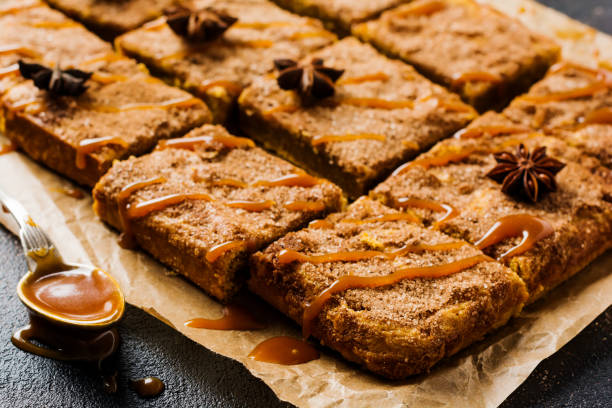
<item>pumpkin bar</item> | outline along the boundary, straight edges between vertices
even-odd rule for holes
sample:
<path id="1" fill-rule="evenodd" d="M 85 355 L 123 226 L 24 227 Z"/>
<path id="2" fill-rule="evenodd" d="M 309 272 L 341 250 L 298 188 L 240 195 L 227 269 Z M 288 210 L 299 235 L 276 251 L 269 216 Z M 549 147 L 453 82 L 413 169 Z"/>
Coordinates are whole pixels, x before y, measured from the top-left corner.
<path id="1" fill-rule="evenodd" d="M 90 29 L 102 37 L 109 40 L 123 33 L 136 28 L 148 21 L 152 20 L 161 15 L 164 9 L 169 8 L 181 2 L 177 0 L 123 0 L 119 1 L 113 0 L 45 0 L 53 7 L 81 22 Z"/>
<path id="2" fill-rule="evenodd" d="M 351 25 L 371 19 L 377 16 L 383 11 L 399 4 L 408 2 L 411 0 L 370 0 L 366 1 L 344 0 L 273 0 L 279 5 L 298 14 L 307 15 L 321 20 L 331 29 L 342 34 L 349 34 Z"/>
<path id="3" fill-rule="evenodd" d="M 185 276 L 217 299 L 226 302 L 239 290 L 246 277 L 249 255 L 290 231 L 300 228 L 311 220 L 342 208 L 344 200 L 341 190 L 329 182 L 308 175 L 296 167 L 257 148 L 250 139 L 231 136 L 220 126 L 206 125 L 190 132 L 185 137 L 160 142 L 158 149 L 148 155 L 117 162 L 93 189 L 94 208 L 101 219 L 123 233 L 122 242 L 128 246 L 135 243 L 175 271 Z"/>
<path id="4" fill-rule="evenodd" d="M 178 85 L 204 100 L 211 109 L 217 123 L 225 123 L 240 92 L 255 78 L 272 71 L 274 59 L 283 58 L 299 59 L 309 52 L 330 44 L 335 40 L 335 36 L 324 29 L 319 22 L 292 14 L 267 1 L 239 0 L 214 1 L 214 8 L 238 19 L 220 38 L 205 43 L 187 40 L 174 32 L 162 18 L 118 38 L 115 43 L 122 52 L 143 62 L 154 72 L 173 84 Z M 208 2 L 198 2 L 196 7 L 204 7 Z"/>
<path id="5" fill-rule="evenodd" d="M 351 205 L 346 212 L 336 213 L 302 230 L 288 234 L 265 249 L 253 255 L 249 288 L 302 326 L 305 336 L 313 335 L 325 345 L 339 352 L 346 358 L 381 376 L 397 379 L 424 372 L 441 359 L 482 338 L 487 332 L 506 323 L 510 317 L 519 313 L 527 296 L 524 284 L 514 272 L 465 242 L 419 225 L 418 220 L 363 196 Z"/>
<path id="6" fill-rule="evenodd" d="M 569 63 L 563 62 L 552 67 L 547 76 L 532 87 L 528 93 L 514 100 L 503 112 L 506 117 L 519 125 L 545 131 L 564 140 L 568 143 L 600 159 L 607 167 L 612 167 L 612 87 L 612 72 L 604 69 L 593 69 Z"/>
<path id="7" fill-rule="evenodd" d="M 316 174 L 326 177 L 343 188 L 350 197 L 355 198 L 386 176 L 396 167 L 462 127 L 476 116 L 472 108 L 461 102 L 459 97 L 425 79 L 411 67 L 399 61 L 393 61 L 379 54 L 370 46 L 351 38 L 346 38 L 303 59 L 305 63 L 317 58 L 323 59 L 326 66 L 346 70 L 336 83 L 335 95 L 312 104 L 304 104 L 296 92 L 280 89 L 276 77 L 268 76 L 260 78 L 244 91 L 239 100 L 241 115 L 241 125 L 244 132 L 270 149 Z"/>
<path id="8" fill-rule="evenodd" d="M 518 21 L 504 15 L 493 9 L 470 0 L 418 0 L 383 13 L 378 19 L 354 26 L 352 32 L 363 40 L 371 43 L 384 52 L 412 64 L 427 76 L 459 93 L 463 99 L 481 111 L 501 108 L 514 96 L 528 89 L 531 84 L 541 78 L 549 67 L 557 60 L 561 49 L 549 39 L 531 32 Z"/>
<path id="9" fill-rule="evenodd" d="M 612 184 L 599 175 L 603 168 L 599 161 L 555 138 L 535 133 L 519 133 L 508 130 L 492 136 L 491 127 L 487 138 L 469 129 L 456 137 L 441 142 L 428 152 L 400 168 L 388 179 L 371 192 L 370 196 L 392 207 L 401 208 L 420 217 L 426 225 L 460 239 L 468 241 L 506 264 L 524 280 L 529 292 L 530 302 L 536 300 L 549 290 L 579 271 L 612 246 Z M 503 180 L 490 178 L 486 175 L 494 169 L 500 170 L 493 153 L 506 152 L 503 159 L 508 172 L 518 169 L 528 153 L 533 156 L 539 146 L 547 148 L 545 156 L 537 160 L 544 167 L 532 169 L 526 176 L 521 172 L 512 184 L 508 175 Z M 548 191 L 546 182 L 552 174 L 556 181 L 556 191 Z M 532 198 L 534 183 L 538 187 L 536 203 Z M 553 159 L 563 162 L 566 166 L 559 170 Z M 516 150 L 522 143 L 527 150 L 521 154 Z M 506 184 L 509 188 L 505 194 L 502 189 Z M 514 160 L 516 167 L 509 166 Z"/>

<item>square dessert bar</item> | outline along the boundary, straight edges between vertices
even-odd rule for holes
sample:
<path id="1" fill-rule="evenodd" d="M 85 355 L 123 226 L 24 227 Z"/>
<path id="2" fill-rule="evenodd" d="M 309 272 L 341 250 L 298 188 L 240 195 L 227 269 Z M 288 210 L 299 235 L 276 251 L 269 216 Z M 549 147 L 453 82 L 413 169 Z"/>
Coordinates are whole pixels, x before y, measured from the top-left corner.
<path id="1" fill-rule="evenodd" d="M 287 58 L 298 59 L 310 52 L 332 43 L 336 39 L 333 34 L 325 30 L 319 22 L 289 13 L 269 2 L 261 0 L 226 0 L 214 2 L 214 8 L 224 12 L 238 19 L 220 38 L 206 43 L 200 43 L 187 40 L 175 33 L 162 18 L 118 38 L 115 43 L 122 52 L 143 62 L 154 72 L 173 84 L 178 85 L 204 100 L 211 109 L 216 123 L 225 123 L 242 89 L 254 79 L 271 71 L 274 59 Z M 194 7 L 205 7 L 211 1 L 199 1 Z"/>
<path id="2" fill-rule="evenodd" d="M 113 160 L 150 151 L 160 139 L 181 136 L 193 128 L 211 120 L 210 112 L 203 102 L 186 92 L 169 86 L 149 76 L 145 69 L 132 60 L 113 53 L 112 48 L 79 24 L 39 3 L 32 3 L 31 7 L 16 7 L 10 12 L 0 13 L 0 49 L 4 49 L 0 61 L 4 73 L 0 75 L 1 123 L 6 136 L 34 159 L 81 184 L 92 186 L 111 165 Z M 21 77 L 17 63 L 21 59 L 51 67 L 59 63 L 61 68 L 77 68 L 93 74 L 85 84 L 89 88 L 80 96 L 58 96 L 36 87 L 32 81 Z"/>
<path id="3" fill-rule="evenodd" d="M 534 301 L 555 286 L 579 271 L 612 246 L 612 187 L 609 169 L 604 168 L 598 160 L 585 154 L 556 138 L 512 129 L 496 130 L 481 122 L 452 138 L 441 142 L 428 152 L 400 168 L 388 179 L 371 192 L 370 196 L 394 208 L 401 208 L 422 218 L 425 224 L 450 235 L 468 241 L 509 266 L 525 281 L 529 292 L 529 302 Z M 543 170 L 536 171 L 536 178 L 519 176 L 513 185 L 507 180 L 510 195 L 503 192 L 501 183 L 486 176 L 497 164 L 493 153 L 510 152 L 516 159 L 504 158 L 504 163 L 520 163 L 524 156 L 516 151 L 522 143 L 531 155 L 537 147 L 546 147 L 546 158 L 537 159 L 548 173 Z M 531 201 L 525 191 L 534 184 L 538 186 L 539 199 L 535 202 Z M 556 179 L 556 191 L 546 192 L 547 174 Z M 565 163 L 565 167 L 554 177 L 552 158 Z M 505 164 L 510 171 L 517 168 Z M 599 176 L 608 173 L 607 179 Z"/>
<path id="4" fill-rule="evenodd" d="M 273 0 L 278 4 L 285 8 L 299 14 L 306 15 L 320 19 L 331 29 L 343 35 L 350 33 L 351 25 L 357 23 L 376 17 L 383 11 L 397 5 L 411 1 L 409 0 L 370 0 L 366 1 L 344 0 Z"/>
<path id="5" fill-rule="evenodd" d="M 305 64 L 315 58 L 322 58 L 326 66 L 346 70 L 335 85 L 335 96 L 318 101 L 313 104 L 305 104 L 296 92 L 281 89 L 273 76 L 262 77 L 245 90 L 240 97 L 241 125 L 244 132 L 274 151 L 314 173 L 324 176 L 342 187 L 350 197 L 356 198 L 385 177 L 396 167 L 462 127 L 476 116 L 473 108 L 461 102 L 460 98 L 424 78 L 408 65 L 382 56 L 372 47 L 353 38 L 346 38 L 305 58 Z"/>
<path id="6" fill-rule="evenodd" d="M 551 41 L 530 31 L 516 20 L 502 14 L 493 9 L 470 0 L 418 0 L 383 13 L 378 19 L 354 26 L 352 32 L 363 40 L 371 43 L 384 52 L 412 64 L 428 77 L 457 91 L 464 99 L 480 111 L 501 108 L 514 96 L 523 91 L 544 75 L 549 66 L 557 60 L 561 49 Z"/>
<path id="7" fill-rule="evenodd" d="M 600 159 L 607 167 L 612 167 L 612 72 L 604 69 L 594 69 L 563 62 L 552 67 L 546 77 L 534 85 L 527 94 L 515 99 L 503 112 L 507 118 L 518 124 L 547 132 L 564 140 L 568 143 Z"/>
<path id="8" fill-rule="evenodd" d="M 292 230 L 298 229 L 313 219 L 340 209 L 345 203 L 340 189 L 327 181 L 310 176 L 294 166 L 255 147 L 252 140 L 230 136 L 221 126 L 206 125 L 190 132 L 185 137 L 160 142 L 158 149 L 148 155 L 117 162 L 93 189 L 94 207 L 100 218 L 123 233 L 122 243 L 129 245 L 133 242 L 178 273 L 184 275 L 211 295 L 224 302 L 229 300 L 239 289 L 246 278 L 248 257 L 252 253 Z"/>
<path id="9" fill-rule="evenodd" d="M 64 0 L 45 0 L 53 7 L 81 22 L 90 29 L 102 37 L 110 40 L 118 35 L 138 27 L 162 14 L 163 10 L 180 3 L 178 0 Z"/>
<path id="10" fill-rule="evenodd" d="M 305 336 L 312 335 L 347 358 L 382 376 L 398 379 L 426 371 L 439 360 L 482 338 L 487 332 L 506 323 L 511 316 L 519 313 L 527 297 L 524 284 L 515 273 L 467 243 L 419 225 L 418 219 L 362 196 L 347 211 L 334 214 L 300 231 L 288 234 L 265 249 L 253 255 L 249 288 L 301 325 Z"/>

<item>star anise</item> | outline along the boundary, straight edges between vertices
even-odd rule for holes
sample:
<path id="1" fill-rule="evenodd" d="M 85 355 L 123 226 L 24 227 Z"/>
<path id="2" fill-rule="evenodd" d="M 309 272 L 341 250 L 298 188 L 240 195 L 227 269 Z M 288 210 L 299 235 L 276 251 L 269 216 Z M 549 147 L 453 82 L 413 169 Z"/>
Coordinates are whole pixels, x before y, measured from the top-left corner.
<path id="1" fill-rule="evenodd" d="M 184 7 L 177 7 L 165 11 L 167 25 L 177 34 L 191 41 L 202 42 L 212 41 L 218 38 L 232 25 L 239 20 L 223 12 L 209 7 L 199 10 L 194 10 Z"/>
<path id="2" fill-rule="evenodd" d="M 91 77 L 92 73 L 86 72 L 76 69 L 71 69 L 61 70 L 58 63 L 54 68 L 46 67 L 40 64 L 32 63 L 27 63 L 23 61 L 19 61 L 19 69 L 22 76 L 27 79 L 32 79 L 36 87 L 40 89 L 46 90 L 53 94 L 63 96 L 79 96 L 89 88 L 84 83 Z"/>
<path id="3" fill-rule="evenodd" d="M 308 101 L 314 98 L 321 99 L 333 96 L 335 92 L 334 84 L 345 71 L 325 66 L 323 59 L 315 58 L 310 61 L 312 62 L 302 64 L 290 59 L 278 59 L 274 61 L 275 67 L 280 71 L 277 80 L 280 87 L 285 90 L 295 90 L 304 98 Z"/>
<path id="4" fill-rule="evenodd" d="M 555 175 L 565 167 L 565 164 L 557 160 L 546 155 L 546 146 L 536 148 L 530 153 L 524 145 L 520 144 L 517 149 L 515 154 L 508 152 L 503 152 L 494 154 L 497 165 L 492 170 L 487 173 L 487 176 L 502 184 L 502 191 L 507 194 L 527 196 L 532 202 L 536 202 L 543 193 L 547 191 L 556 191 L 557 185 L 555 179 Z"/>

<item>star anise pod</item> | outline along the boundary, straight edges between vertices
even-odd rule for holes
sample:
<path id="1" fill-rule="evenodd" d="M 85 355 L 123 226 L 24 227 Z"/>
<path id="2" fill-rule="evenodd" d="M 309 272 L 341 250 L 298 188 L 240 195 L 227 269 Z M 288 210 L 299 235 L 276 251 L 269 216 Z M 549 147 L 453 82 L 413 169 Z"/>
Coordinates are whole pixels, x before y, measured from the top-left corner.
<path id="1" fill-rule="evenodd" d="M 296 90 L 301 96 L 307 100 L 327 98 L 334 95 L 335 91 L 334 83 L 345 71 L 325 66 L 323 59 L 315 58 L 310 61 L 312 62 L 302 64 L 290 59 L 280 59 L 274 60 L 275 68 L 280 71 L 277 80 L 279 87 L 285 90 Z"/>
<path id="2" fill-rule="evenodd" d="M 71 69 L 61 70 L 58 63 L 54 68 L 46 67 L 40 64 L 32 63 L 27 63 L 23 61 L 19 61 L 19 69 L 22 76 L 27 79 L 32 79 L 36 87 L 40 89 L 46 90 L 53 94 L 63 96 L 79 96 L 89 88 L 84 83 L 91 77 L 92 73 L 86 72 L 76 69 Z"/>
<path id="3" fill-rule="evenodd" d="M 223 12 L 209 7 L 199 10 L 194 10 L 184 7 L 177 7 L 165 11 L 167 25 L 177 34 L 191 41 L 200 42 L 205 42 L 214 40 L 218 38 L 232 25 L 239 20 Z"/>
<path id="4" fill-rule="evenodd" d="M 565 164 L 557 160 L 546 155 L 546 146 L 536 148 L 530 153 L 524 145 L 520 144 L 517 149 L 515 154 L 508 152 L 503 152 L 494 154 L 497 164 L 492 170 L 487 173 L 487 176 L 502 184 L 502 191 L 507 194 L 515 194 L 526 196 L 533 202 L 536 202 L 543 193 L 547 191 L 556 191 L 557 185 L 555 179 L 555 175 L 565 167 Z"/>

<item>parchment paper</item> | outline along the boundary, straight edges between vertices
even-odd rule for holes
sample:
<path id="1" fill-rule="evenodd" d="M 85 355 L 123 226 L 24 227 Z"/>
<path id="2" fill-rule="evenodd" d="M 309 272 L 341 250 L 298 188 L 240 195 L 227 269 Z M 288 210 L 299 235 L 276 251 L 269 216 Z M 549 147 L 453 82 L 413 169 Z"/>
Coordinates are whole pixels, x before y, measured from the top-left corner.
<path id="1" fill-rule="evenodd" d="M 320 360 L 297 366 L 282 366 L 252 361 L 246 357 L 257 343 L 274 335 L 300 335 L 297 326 L 272 311 L 271 325 L 266 330 L 249 332 L 215 331 L 187 328 L 182 323 L 193 317 L 219 317 L 222 307 L 184 279 L 172 274 L 145 254 L 121 249 L 117 244 L 117 235 L 98 221 L 92 210 L 90 198 L 78 200 L 53 190 L 69 186 L 67 181 L 36 164 L 20 153 L 0 155 L 0 187 L 23 203 L 36 221 L 47 230 L 63 254 L 71 260 L 94 263 L 111 273 L 119 282 L 129 303 L 143 309 L 210 350 L 239 361 L 269 385 L 280 398 L 300 406 L 324 407 L 329 406 L 383 406 L 484 407 L 497 406 L 525 380 L 538 363 L 560 348 L 610 305 L 612 297 L 612 253 L 608 253 L 578 275 L 554 291 L 549 296 L 526 309 L 521 316 L 483 341 L 436 366 L 431 373 L 402 382 L 389 382 L 372 376 L 345 362 L 331 351 L 323 353 Z M 489 3 L 522 20 L 533 29 L 561 39 L 566 57 L 585 64 L 596 65 L 602 61 L 612 61 L 612 38 L 598 32 L 531 1 L 489 0 L 482 3 Z"/>

